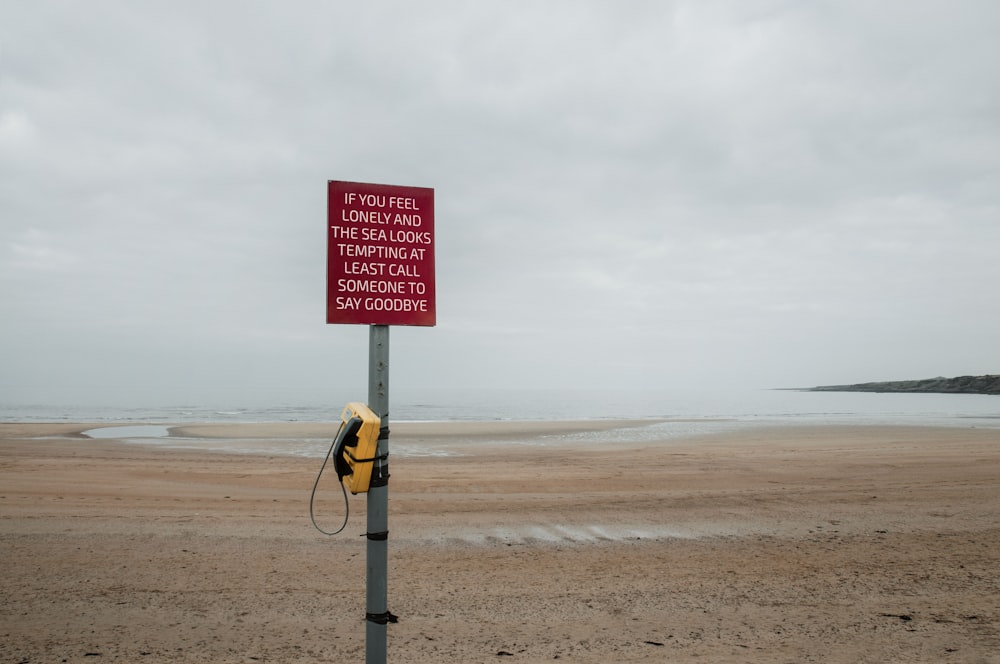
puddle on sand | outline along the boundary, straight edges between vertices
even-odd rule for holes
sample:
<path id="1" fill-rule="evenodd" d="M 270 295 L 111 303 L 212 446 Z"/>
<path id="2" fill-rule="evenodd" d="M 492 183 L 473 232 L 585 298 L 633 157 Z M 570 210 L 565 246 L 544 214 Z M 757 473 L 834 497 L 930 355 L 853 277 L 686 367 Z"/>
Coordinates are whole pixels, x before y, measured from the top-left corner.
<path id="1" fill-rule="evenodd" d="M 101 427 L 84 431 L 83 434 L 91 438 L 97 439 L 126 438 L 160 438 L 169 436 L 169 432 L 168 427 L 161 425 L 134 425 L 132 426 L 108 427 Z"/>

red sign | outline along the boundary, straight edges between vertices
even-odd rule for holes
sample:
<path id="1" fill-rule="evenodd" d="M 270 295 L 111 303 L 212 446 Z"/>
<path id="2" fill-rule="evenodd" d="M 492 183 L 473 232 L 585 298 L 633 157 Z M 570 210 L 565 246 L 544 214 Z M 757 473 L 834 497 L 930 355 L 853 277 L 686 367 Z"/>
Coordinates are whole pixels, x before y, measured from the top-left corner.
<path id="1" fill-rule="evenodd" d="M 336 181 L 328 181 L 328 198 L 327 323 L 432 326 L 436 325 L 434 259 L 434 189 Z"/>

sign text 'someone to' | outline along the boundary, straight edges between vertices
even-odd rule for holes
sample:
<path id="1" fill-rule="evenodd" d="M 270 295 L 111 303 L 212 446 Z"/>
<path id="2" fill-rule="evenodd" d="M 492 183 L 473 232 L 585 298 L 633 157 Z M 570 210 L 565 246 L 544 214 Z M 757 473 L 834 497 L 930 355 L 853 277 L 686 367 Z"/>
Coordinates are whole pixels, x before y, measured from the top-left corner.
<path id="1" fill-rule="evenodd" d="M 434 190 L 429 188 L 333 181 L 328 182 L 327 323 L 434 326 L 436 322 L 434 259 Z"/>

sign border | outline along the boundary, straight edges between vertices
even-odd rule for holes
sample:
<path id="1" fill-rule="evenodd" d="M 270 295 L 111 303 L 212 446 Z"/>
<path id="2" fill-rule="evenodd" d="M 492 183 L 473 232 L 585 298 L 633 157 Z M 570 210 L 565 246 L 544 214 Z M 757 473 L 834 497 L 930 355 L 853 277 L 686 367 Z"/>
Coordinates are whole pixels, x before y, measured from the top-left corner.
<path id="1" fill-rule="evenodd" d="M 355 324 L 420 326 L 431 327 L 436 325 L 436 294 L 434 212 L 434 188 L 425 187 L 394 185 L 336 180 L 328 180 L 327 203 L 327 281 L 326 286 L 327 324 Z M 421 282 L 425 284 L 427 290 L 419 297 L 428 302 L 428 310 L 411 312 L 358 310 L 352 314 L 345 314 L 344 310 L 333 306 L 336 298 L 343 293 L 335 287 L 335 280 L 341 272 L 335 269 L 335 257 L 333 253 L 334 238 L 332 230 L 334 226 L 343 227 L 343 222 L 335 215 L 346 208 L 340 197 L 347 193 L 372 194 L 385 197 L 416 198 L 421 201 L 421 229 L 430 233 L 430 243 L 419 247 L 429 252 L 429 256 L 424 258 L 421 265 L 430 267 L 430 275 L 421 275 Z"/>

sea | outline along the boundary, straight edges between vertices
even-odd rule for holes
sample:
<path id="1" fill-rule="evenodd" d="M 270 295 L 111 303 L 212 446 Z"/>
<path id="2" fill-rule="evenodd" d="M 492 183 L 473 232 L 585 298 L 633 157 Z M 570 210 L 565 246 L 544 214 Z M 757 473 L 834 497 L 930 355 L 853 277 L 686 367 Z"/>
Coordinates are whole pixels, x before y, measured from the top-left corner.
<path id="1" fill-rule="evenodd" d="M 1000 428 L 1000 395 L 825 392 L 768 389 L 694 390 L 452 389 L 410 389 L 395 390 L 389 394 L 389 420 L 437 422 L 621 419 L 666 419 L 710 423 L 719 421 L 747 424 L 888 424 Z M 273 395 L 257 394 L 251 399 L 233 399 L 220 394 L 177 403 L 0 403 L 0 422 L 74 422 L 154 424 L 300 422 L 335 422 L 347 401 L 366 401 L 366 395 L 332 391 L 330 395 L 291 398 L 277 390 Z"/>
<path id="2" fill-rule="evenodd" d="M 399 389 L 389 393 L 389 422 L 472 422 L 650 419 L 643 427 L 598 427 L 594 430 L 526 437 L 523 441 L 476 439 L 483 445 L 584 445 L 650 441 L 658 443 L 757 427 L 788 425 L 894 425 L 995 428 L 1000 442 L 1000 396 L 951 394 L 889 394 L 762 389 L 688 390 L 444 389 Z M 93 399 L 85 403 L 0 403 L 0 422 L 75 422 L 94 423 L 84 434 L 91 438 L 119 438 L 131 443 L 227 452 L 322 457 L 329 451 L 330 439 L 265 440 L 186 438 L 171 435 L 171 426 L 198 423 L 330 423 L 330 438 L 335 435 L 343 405 L 352 401 L 365 401 L 365 395 L 332 391 L 328 397 L 277 392 L 271 397 L 264 391 L 239 399 L 199 392 L 198 399 L 179 403 L 104 403 Z M 392 453 L 405 456 L 447 456 L 458 453 L 446 443 L 415 445 L 396 440 Z"/>

